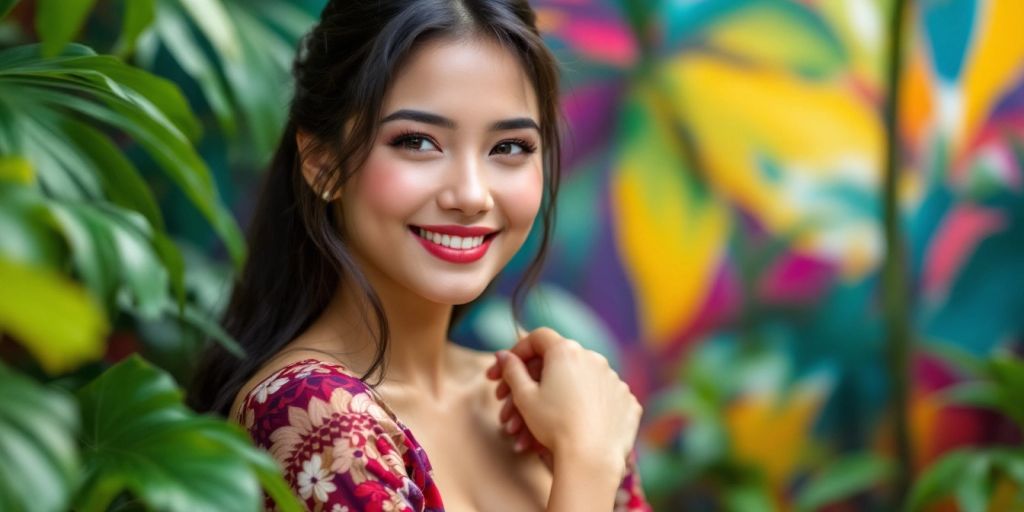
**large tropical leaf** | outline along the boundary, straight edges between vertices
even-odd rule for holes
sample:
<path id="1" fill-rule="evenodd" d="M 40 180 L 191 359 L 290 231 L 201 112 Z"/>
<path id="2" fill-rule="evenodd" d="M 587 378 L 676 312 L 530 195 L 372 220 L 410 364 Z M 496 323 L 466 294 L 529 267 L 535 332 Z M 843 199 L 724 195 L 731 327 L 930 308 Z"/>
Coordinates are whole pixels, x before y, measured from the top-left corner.
<path id="1" fill-rule="evenodd" d="M 301 506 L 291 493 L 270 455 L 252 445 L 239 426 L 194 414 L 183 405 L 181 392 L 169 375 L 153 367 L 137 356 L 131 356 L 106 372 L 79 392 L 83 427 L 82 436 L 85 479 L 77 500 L 80 510 L 87 512 L 104 510 L 120 493 L 127 492 L 153 509 L 172 511 L 256 511 L 262 506 L 262 486 L 283 510 L 301 510 Z"/>
<path id="2" fill-rule="evenodd" d="M 73 399 L 58 390 L 45 388 L 0 365 L 0 452 L 5 460 L 0 465 L 0 510 L 15 512 L 29 511 L 54 512 L 67 510 L 70 497 L 78 478 L 79 455 L 75 440 L 79 426 L 77 409 Z"/>
<path id="3" fill-rule="evenodd" d="M 238 141 L 239 157 L 263 164 L 276 143 L 283 125 L 289 91 L 289 73 L 298 38 L 312 27 L 315 19 L 302 10 L 281 2 L 225 0 L 157 0 L 156 24 L 142 38 L 139 60 L 144 67 L 153 67 L 156 48 L 164 47 L 200 88 L 204 98 L 225 132 L 236 136 L 239 123 L 246 128 L 246 138 Z"/>
<path id="4" fill-rule="evenodd" d="M 180 93 L 171 83 L 140 70 L 132 68 L 111 57 L 94 55 L 88 48 L 73 45 L 60 57 L 45 60 L 38 55 L 38 46 L 18 47 L 0 53 L 0 98 L 19 98 L 17 103 L 0 100 L 0 153 L 24 155 L 35 163 L 44 189 L 59 198 L 96 199 L 106 194 L 129 207 L 136 208 L 158 226 L 163 225 L 148 194 L 132 195 L 146 187 L 136 178 L 124 178 L 134 172 L 129 161 L 114 156 L 113 145 L 95 142 L 101 134 L 74 120 L 81 117 L 131 136 L 183 191 L 221 237 L 236 263 L 241 264 L 244 248 L 240 232 L 230 213 L 220 201 L 208 169 L 190 142 L 198 135 L 198 124 Z"/>

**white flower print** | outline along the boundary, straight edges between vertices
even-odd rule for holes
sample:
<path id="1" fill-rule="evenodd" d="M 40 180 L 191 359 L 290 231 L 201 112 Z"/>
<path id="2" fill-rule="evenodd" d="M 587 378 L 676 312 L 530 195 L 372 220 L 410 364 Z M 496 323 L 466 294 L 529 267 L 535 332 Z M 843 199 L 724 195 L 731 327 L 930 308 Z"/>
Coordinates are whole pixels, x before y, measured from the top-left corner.
<path id="1" fill-rule="evenodd" d="M 322 468 L 322 461 L 319 454 L 314 454 L 309 461 L 302 463 L 302 469 L 297 478 L 297 482 L 300 487 L 300 496 L 304 499 L 308 499 L 311 495 L 315 495 L 316 500 L 322 503 L 327 501 L 327 494 L 336 490 L 336 486 L 332 482 L 328 480 L 328 472 Z"/>
<path id="2" fill-rule="evenodd" d="M 343 506 L 338 504 L 334 504 L 333 508 L 332 506 L 331 512 L 350 512 L 350 510 L 348 506 Z"/>
<path id="3" fill-rule="evenodd" d="M 382 407 L 371 397 L 366 393 L 360 393 L 353 396 L 348 409 L 352 412 L 368 414 L 373 418 L 379 421 L 387 421 L 389 417 Z"/>
<path id="4" fill-rule="evenodd" d="M 296 378 L 301 379 L 305 378 L 314 373 L 330 373 L 331 370 L 321 367 L 321 361 L 315 361 L 298 366 L 295 370 L 298 372 L 295 376 Z"/>
<path id="5" fill-rule="evenodd" d="M 278 378 L 279 372 L 256 387 L 254 391 L 258 403 L 264 403 L 268 397 L 268 395 L 278 391 L 282 386 L 288 382 L 288 378 Z"/>

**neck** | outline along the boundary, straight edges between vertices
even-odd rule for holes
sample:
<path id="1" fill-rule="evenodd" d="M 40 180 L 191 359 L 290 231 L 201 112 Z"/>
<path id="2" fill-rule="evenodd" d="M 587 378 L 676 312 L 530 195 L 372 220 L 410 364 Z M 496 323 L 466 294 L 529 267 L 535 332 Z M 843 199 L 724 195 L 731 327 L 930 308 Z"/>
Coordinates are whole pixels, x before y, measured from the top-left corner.
<path id="1" fill-rule="evenodd" d="M 430 301 L 369 270 L 368 277 L 380 299 L 389 329 L 389 345 L 384 357 L 385 375 L 381 383 L 400 392 L 407 389 L 413 390 L 421 396 L 426 392 L 434 398 L 444 396 L 444 376 L 448 374 L 450 357 L 449 343 L 447 335 L 452 306 Z M 316 336 L 324 350 L 343 355 L 343 362 L 361 374 L 369 369 L 376 353 L 379 330 L 372 307 L 357 284 L 348 280 L 339 285 L 332 300 L 316 323 L 324 326 L 323 336 Z"/>

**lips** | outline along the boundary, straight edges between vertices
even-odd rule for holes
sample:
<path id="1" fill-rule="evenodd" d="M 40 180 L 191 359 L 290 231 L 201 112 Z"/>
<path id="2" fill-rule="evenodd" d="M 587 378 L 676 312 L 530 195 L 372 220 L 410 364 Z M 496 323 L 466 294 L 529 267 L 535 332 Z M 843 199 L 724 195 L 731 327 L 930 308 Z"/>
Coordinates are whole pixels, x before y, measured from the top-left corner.
<path id="1" fill-rule="evenodd" d="M 463 264 L 477 261 L 485 255 L 491 243 L 499 231 L 483 227 L 449 226 L 409 226 L 410 232 L 430 254 L 444 261 Z M 438 244 L 419 235 L 421 229 L 444 235 L 466 237 L 483 236 L 483 241 L 478 247 L 463 249 L 457 249 Z"/>

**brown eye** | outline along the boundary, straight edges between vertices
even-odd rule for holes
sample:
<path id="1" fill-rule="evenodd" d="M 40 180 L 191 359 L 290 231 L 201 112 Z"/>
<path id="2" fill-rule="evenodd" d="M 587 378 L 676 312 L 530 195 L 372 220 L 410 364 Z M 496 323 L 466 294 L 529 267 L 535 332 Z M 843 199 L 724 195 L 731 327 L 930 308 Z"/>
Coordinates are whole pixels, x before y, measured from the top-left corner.
<path id="1" fill-rule="evenodd" d="M 508 155 L 521 153 L 523 150 L 516 145 L 511 143 L 505 142 L 507 143 L 502 143 L 495 147 L 494 153 L 499 154 L 506 154 Z M 517 149 L 520 151 L 515 151 Z"/>
<path id="2" fill-rule="evenodd" d="M 494 147 L 491 154 L 507 155 L 512 156 L 533 153 L 535 150 L 534 146 L 524 141 L 515 140 L 513 141 L 505 141 L 500 143 Z"/>
<path id="3" fill-rule="evenodd" d="M 429 151 L 437 149 L 435 145 L 429 140 L 423 137 L 414 136 L 406 138 L 401 141 L 401 146 L 406 149 L 417 151 Z"/>
<path id="4" fill-rule="evenodd" d="M 390 140 L 389 145 L 396 148 L 416 152 L 420 152 L 439 151 L 438 146 L 428 137 L 424 135 L 415 133 L 404 133 Z"/>

